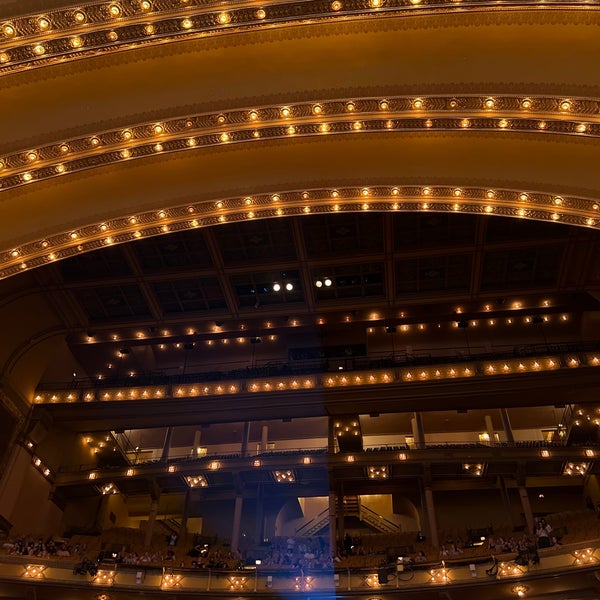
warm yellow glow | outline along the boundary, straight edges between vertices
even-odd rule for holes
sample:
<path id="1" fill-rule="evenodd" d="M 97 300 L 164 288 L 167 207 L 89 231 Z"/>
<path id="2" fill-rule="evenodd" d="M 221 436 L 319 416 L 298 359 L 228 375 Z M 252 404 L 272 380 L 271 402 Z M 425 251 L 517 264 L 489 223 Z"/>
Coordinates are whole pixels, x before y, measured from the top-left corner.
<path id="1" fill-rule="evenodd" d="M 5 37 L 10 38 L 14 37 L 16 34 L 16 30 L 13 24 L 11 23 L 4 23 L 2 27 L 2 32 Z"/>

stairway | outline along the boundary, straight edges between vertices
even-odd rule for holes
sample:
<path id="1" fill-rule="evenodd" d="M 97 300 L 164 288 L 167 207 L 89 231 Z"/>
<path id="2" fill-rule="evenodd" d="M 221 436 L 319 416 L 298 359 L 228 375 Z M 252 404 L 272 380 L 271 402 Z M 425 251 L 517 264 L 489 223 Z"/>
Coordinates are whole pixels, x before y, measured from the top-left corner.
<path id="1" fill-rule="evenodd" d="M 381 533 L 399 533 L 400 527 L 391 521 L 380 515 L 371 509 L 361 504 L 359 496 L 344 496 L 344 517 L 356 517 L 361 522 Z M 296 536 L 303 537 L 308 537 L 315 535 L 329 525 L 329 510 L 325 509 L 317 515 L 305 523 L 296 530 Z"/>

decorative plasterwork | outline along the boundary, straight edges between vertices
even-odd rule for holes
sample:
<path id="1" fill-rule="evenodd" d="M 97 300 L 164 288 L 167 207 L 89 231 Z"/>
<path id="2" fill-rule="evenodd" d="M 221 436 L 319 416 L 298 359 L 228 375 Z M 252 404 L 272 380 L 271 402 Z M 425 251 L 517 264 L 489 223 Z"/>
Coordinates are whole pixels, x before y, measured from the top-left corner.
<path id="1" fill-rule="evenodd" d="M 76 231 L 63 232 L 42 240 L 36 240 L 0 254 L 0 278 L 6 278 L 26 270 L 82 253 L 117 244 L 178 231 L 247 220 L 316 214 L 371 211 L 380 212 L 438 212 L 494 215 L 561 223 L 600 229 L 600 203 L 594 198 L 567 197 L 529 190 L 498 189 L 452 186 L 379 186 L 294 190 L 205 201 L 127 216 L 83 227 Z"/>
<path id="2" fill-rule="evenodd" d="M 109 1 L 88 3 L 73 7 L 50 9 L 42 13 L 19 16 L 0 24 L 0 75 L 151 45 L 162 44 L 182 39 L 196 39 L 240 32 L 261 30 L 336 21 L 343 23 L 351 19 L 369 19 L 387 16 L 401 16 L 407 18 L 416 15 L 457 13 L 462 16 L 472 12 L 512 10 L 547 11 L 549 7 L 559 10 L 594 10 L 593 6 L 578 1 L 539 3 L 525 0 L 521 2 L 477 0 L 464 3 L 459 0 L 302 0 L 295 2 L 265 2 L 258 4 L 249 0 L 237 2 L 233 8 L 205 4 L 197 0 L 145 0 Z"/>
<path id="3" fill-rule="evenodd" d="M 500 95 L 465 95 L 461 96 L 440 96 L 338 99 L 255 107 L 212 113 L 193 114 L 168 120 L 149 123 L 134 123 L 116 130 L 109 130 L 67 140 L 58 140 L 38 148 L 23 149 L 0 158 L 0 192 L 80 171 L 160 154 L 194 150 L 236 143 L 256 143 L 267 140 L 340 134 L 436 131 L 490 131 L 564 135 L 594 139 L 600 136 L 600 101 L 594 98 Z"/>

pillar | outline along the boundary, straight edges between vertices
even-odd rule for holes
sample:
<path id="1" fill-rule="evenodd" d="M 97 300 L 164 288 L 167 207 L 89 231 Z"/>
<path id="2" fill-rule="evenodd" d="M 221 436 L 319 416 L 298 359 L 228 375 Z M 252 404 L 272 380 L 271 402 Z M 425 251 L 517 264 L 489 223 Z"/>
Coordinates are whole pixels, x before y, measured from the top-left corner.
<path id="1" fill-rule="evenodd" d="M 530 502 L 529 499 L 527 490 L 525 486 L 518 486 L 519 493 L 525 518 L 528 532 L 531 535 L 534 530 L 534 520 Z"/>
<path id="2" fill-rule="evenodd" d="M 184 542 L 187 532 L 187 524 L 189 513 L 189 507 L 191 499 L 191 490 L 189 487 L 186 492 L 181 520 L 181 524 L 179 530 L 179 539 L 182 543 L 186 543 Z"/>
<path id="3" fill-rule="evenodd" d="M 261 452 L 266 452 L 267 448 L 268 438 L 268 428 L 267 424 L 262 426 L 261 435 Z"/>
<path id="4" fill-rule="evenodd" d="M 194 436 L 193 448 L 192 451 L 193 457 L 197 457 L 198 455 L 198 447 L 200 446 L 201 440 L 201 432 L 200 430 L 196 430 Z"/>
<path id="5" fill-rule="evenodd" d="M 508 412 L 506 408 L 500 408 L 500 413 L 507 442 L 513 446 L 515 442 L 513 432 L 509 418 Z"/>
<path id="6" fill-rule="evenodd" d="M 499 486 L 504 508 L 511 527 L 515 526 L 511 504 L 509 495 L 504 476 L 499 476 Z"/>
<path id="7" fill-rule="evenodd" d="M 244 428 L 242 436 L 241 445 L 241 453 L 240 451 L 242 457 L 248 457 L 248 450 L 250 434 L 250 422 L 246 421 L 244 424 Z"/>
<path id="8" fill-rule="evenodd" d="M 331 455 L 335 453 L 335 448 L 336 444 L 334 432 L 334 421 L 332 417 L 329 417 L 328 424 L 328 451 Z"/>
<path id="9" fill-rule="evenodd" d="M 421 413 L 415 411 L 411 420 L 411 424 L 414 442 L 417 449 L 425 448 L 425 439 L 423 426 Z"/>
<path id="10" fill-rule="evenodd" d="M 166 462 L 168 459 L 171 447 L 171 443 L 173 432 L 173 427 L 168 427 L 165 436 L 161 457 L 161 462 Z"/>
<path id="11" fill-rule="evenodd" d="M 429 526 L 429 532 L 431 543 L 434 547 L 438 547 L 439 545 L 437 522 L 434 503 L 433 494 L 431 487 L 425 486 L 424 490 L 426 509 L 427 507 L 427 515 Z"/>
<path id="12" fill-rule="evenodd" d="M 158 511 L 158 499 L 153 499 L 151 503 L 150 511 L 149 512 L 147 526 L 145 535 L 144 544 L 147 547 L 151 545 L 153 532 L 156 519 Z"/>
<path id="13" fill-rule="evenodd" d="M 243 497 L 240 495 L 236 495 L 235 500 L 233 519 L 232 533 L 231 538 L 231 548 L 233 552 L 239 552 L 239 545 L 240 531 L 241 521 L 243 502 Z"/>
<path id="14" fill-rule="evenodd" d="M 261 544 L 264 539 L 264 531 L 265 527 L 264 520 L 264 513 L 263 498 L 264 492 L 263 485 L 259 482 L 257 486 L 256 501 L 255 528 L 255 539 L 257 544 Z"/>
<path id="15" fill-rule="evenodd" d="M 342 545 L 344 540 L 345 534 L 345 525 L 344 521 L 345 517 L 344 510 L 344 488 L 343 481 L 338 481 L 337 484 L 337 526 L 336 524 L 337 539 Z"/>
<path id="16" fill-rule="evenodd" d="M 330 490 L 329 495 L 328 510 L 329 508 L 329 537 L 330 551 L 332 556 L 335 557 L 337 554 L 336 521 L 336 499 L 335 492 Z"/>
<path id="17" fill-rule="evenodd" d="M 495 445 L 495 433 L 492 419 L 490 415 L 486 414 L 484 417 L 485 424 L 485 428 L 489 438 L 489 445 L 491 446 Z"/>

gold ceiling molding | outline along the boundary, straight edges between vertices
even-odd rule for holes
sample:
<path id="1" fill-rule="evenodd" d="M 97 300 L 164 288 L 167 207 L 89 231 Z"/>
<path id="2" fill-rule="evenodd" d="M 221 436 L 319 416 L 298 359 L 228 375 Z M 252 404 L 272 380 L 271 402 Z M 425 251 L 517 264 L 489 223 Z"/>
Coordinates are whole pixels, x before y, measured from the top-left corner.
<path id="1" fill-rule="evenodd" d="M 24 148 L 0 158 L 0 198 L 11 190 L 80 172 L 134 160 L 183 151 L 195 151 L 234 144 L 294 138 L 369 133 L 484 132 L 570 136 L 576 139 L 596 140 L 600 135 L 600 99 L 558 96 L 496 95 L 423 96 L 372 97 L 324 100 L 254 107 L 211 113 L 193 114 L 173 119 L 134 124 L 66 140 L 57 140 L 38 148 Z"/>
<path id="2" fill-rule="evenodd" d="M 519 189 L 496 189 L 451 185 L 414 186 L 390 185 L 370 185 L 366 182 L 364 186 L 294 190 L 210 200 L 125 216 L 60 233 L 41 240 L 35 240 L 0 254 L 0 279 L 86 252 L 159 235 L 222 224 L 260 219 L 320 214 L 333 214 L 347 212 L 441 212 L 455 214 L 494 215 L 515 218 L 521 218 L 600 229 L 600 201 L 593 198 L 555 195 L 544 192 Z"/>
<path id="3" fill-rule="evenodd" d="M 50 9 L 42 13 L 19 16 L 0 22 L 0 76 L 81 59 L 188 39 L 200 39 L 245 32 L 256 32 L 322 23 L 346 24 L 352 20 L 380 20 L 384 17 L 400 17 L 410 19 L 418 14 L 435 16 L 456 13 L 462 26 L 483 24 L 479 18 L 471 24 L 470 15 L 485 15 L 484 20 L 503 12 L 502 19 L 515 24 L 531 24 L 543 21 L 557 24 L 576 23 L 597 24 L 596 7 L 580 1 L 563 2 L 559 5 L 523 0 L 517 4 L 508 0 L 481 0 L 464 4 L 459 0 L 303 0 L 297 3 L 240 1 L 232 9 L 214 4 L 208 6 L 196 0 L 140 0 L 118 1 L 108 0 L 73 7 Z M 445 27 L 456 25 L 446 20 Z"/>

